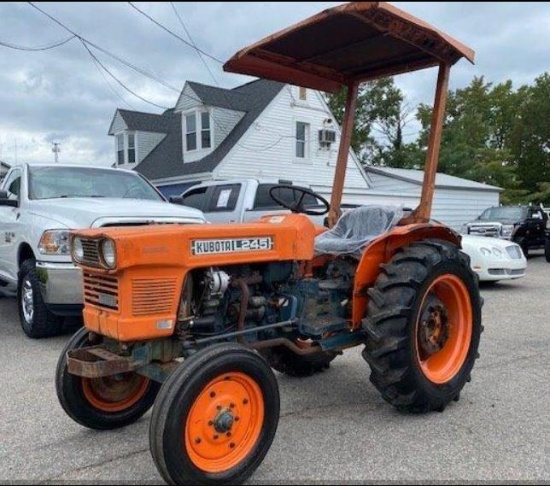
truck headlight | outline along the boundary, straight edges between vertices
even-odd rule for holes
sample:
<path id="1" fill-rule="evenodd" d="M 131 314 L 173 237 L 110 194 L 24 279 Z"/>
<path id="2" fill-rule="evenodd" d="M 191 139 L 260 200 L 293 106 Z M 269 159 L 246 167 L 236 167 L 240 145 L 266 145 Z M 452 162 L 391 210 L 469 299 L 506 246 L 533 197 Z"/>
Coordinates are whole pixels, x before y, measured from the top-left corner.
<path id="1" fill-rule="evenodd" d="M 72 257 L 75 262 L 80 263 L 83 261 L 84 257 L 84 250 L 81 237 L 75 237 L 72 242 Z"/>
<path id="2" fill-rule="evenodd" d="M 514 229 L 514 225 L 503 225 L 502 228 L 501 232 L 501 236 L 505 238 L 511 238 Z"/>
<path id="3" fill-rule="evenodd" d="M 70 251 L 69 238 L 70 230 L 48 230 L 43 233 L 38 245 L 39 252 L 44 255 L 69 255 Z"/>
<path id="4" fill-rule="evenodd" d="M 101 242 L 100 249 L 100 255 L 106 267 L 113 270 L 116 266 L 116 249 L 114 241 L 109 239 L 105 239 Z"/>

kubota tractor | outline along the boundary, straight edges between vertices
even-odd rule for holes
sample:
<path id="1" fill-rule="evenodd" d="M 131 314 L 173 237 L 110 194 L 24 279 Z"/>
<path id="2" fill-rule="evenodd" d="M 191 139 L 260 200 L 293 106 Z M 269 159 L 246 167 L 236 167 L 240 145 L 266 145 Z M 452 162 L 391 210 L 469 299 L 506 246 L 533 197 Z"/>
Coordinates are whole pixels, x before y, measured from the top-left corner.
<path id="1" fill-rule="evenodd" d="M 430 218 L 450 67 L 464 56 L 472 62 L 475 53 L 444 33 L 390 5 L 379 2 L 357 2 L 330 9 L 240 51 L 226 64 L 224 69 L 329 92 L 348 87 L 348 97 L 331 202 L 325 201 L 330 229 L 317 227 L 303 214 L 305 195 L 288 206 L 292 213 L 266 217 L 251 224 L 153 226 L 134 228 L 105 228 L 77 231 L 72 235 L 72 255 L 84 275 L 84 327 L 66 344 L 57 367 L 56 386 L 61 405 L 71 418 L 90 429 L 111 429 L 131 424 L 153 407 L 150 429 L 150 448 L 155 463 L 166 482 L 177 484 L 244 482 L 260 464 L 272 444 L 279 420 L 279 391 L 273 370 L 300 377 L 324 370 L 344 349 L 360 345 L 370 369 L 370 380 L 388 402 L 403 412 L 420 413 L 443 409 L 460 395 L 477 358 L 481 331 L 481 303 L 476 279 L 460 246 L 460 235 Z M 434 66 L 440 67 L 420 205 L 408 215 L 393 207 L 360 207 L 339 215 L 358 87 L 361 82 Z"/>

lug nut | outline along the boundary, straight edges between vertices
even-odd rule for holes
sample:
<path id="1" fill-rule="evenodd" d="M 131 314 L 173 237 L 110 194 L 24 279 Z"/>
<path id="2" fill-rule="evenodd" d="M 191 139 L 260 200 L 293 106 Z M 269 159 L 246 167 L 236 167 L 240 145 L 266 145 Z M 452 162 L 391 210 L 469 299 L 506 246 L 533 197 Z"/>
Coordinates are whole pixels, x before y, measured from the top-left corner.
<path id="1" fill-rule="evenodd" d="M 235 446 L 235 444 L 234 443 L 230 443 L 229 446 L 230 448 L 234 448 Z"/>
<path id="2" fill-rule="evenodd" d="M 200 438 L 196 438 L 195 441 L 196 444 L 200 444 L 201 443 L 201 439 Z"/>
<path id="3" fill-rule="evenodd" d="M 210 395 L 211 398 L 213 398 L 217 395 L 216 394 L 215 392 L 211 392 Z"/>
<path id="4" fill-rule="evenodd" d="M 243 398 L 243 404 L 246 405 L 247 405 L 249 401 L 247 401 L 249 400 L 245 398 L 244 400 Z"/>

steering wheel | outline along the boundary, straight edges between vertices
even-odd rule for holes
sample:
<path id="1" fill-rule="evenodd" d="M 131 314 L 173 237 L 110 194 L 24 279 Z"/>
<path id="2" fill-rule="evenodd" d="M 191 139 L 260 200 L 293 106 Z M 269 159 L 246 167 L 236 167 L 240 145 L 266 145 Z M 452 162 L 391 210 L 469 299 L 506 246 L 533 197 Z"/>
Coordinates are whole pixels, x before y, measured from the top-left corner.
<path id="1" fill-rule="evenodd" d="M 306 188 L 289 185 L 274 185 L 269 191 L 270 197 L 278 204 L 294 213 L 300 213 L 313 216 L 321 216 L 327 214 L 330 209 L 330 203 L 320 195 Z M 314 210 L 306 209 L 303 204 L 304 200 L 307 195 L 311 196 L 322 203 L 325 209 L 316 211 Z M 284 200 L 275 194 L 275 191 L 282 189 L 292 191 L 300 195 L 294 203 L 290 203 Z"/>

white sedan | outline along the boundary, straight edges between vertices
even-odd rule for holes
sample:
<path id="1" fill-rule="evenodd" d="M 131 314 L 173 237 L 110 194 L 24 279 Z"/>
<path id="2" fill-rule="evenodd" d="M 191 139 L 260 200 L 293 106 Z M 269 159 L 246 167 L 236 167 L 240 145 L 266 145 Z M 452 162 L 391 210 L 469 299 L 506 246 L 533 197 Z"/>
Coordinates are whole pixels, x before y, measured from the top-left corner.
<path id="1" fill-rule="evenodd" d="M 480 281 L 490 281 L 495 282 L 500 280 L 521 278 L 525 276 L 527 265 L 527 261 L 519 245 L 510 241 L 491 237 L 482 237 L 466 235 L 462 235 L 462 243 L 463 251 L 470 256 L 472 270 L 478 274 Z"/>

